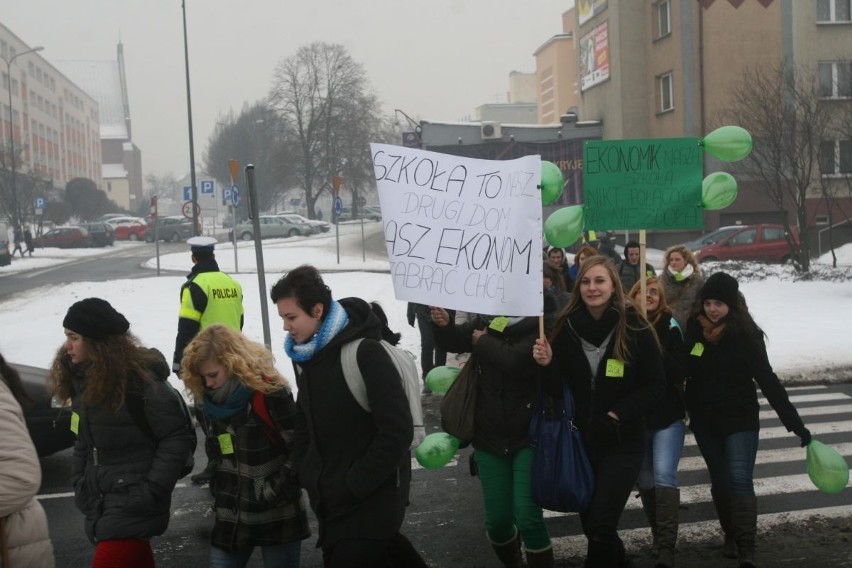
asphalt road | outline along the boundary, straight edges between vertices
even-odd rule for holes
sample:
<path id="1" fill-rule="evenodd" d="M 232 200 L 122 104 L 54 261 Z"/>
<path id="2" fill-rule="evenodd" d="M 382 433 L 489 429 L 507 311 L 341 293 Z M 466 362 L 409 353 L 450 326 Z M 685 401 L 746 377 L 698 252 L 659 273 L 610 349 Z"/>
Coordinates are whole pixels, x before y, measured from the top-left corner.
<path id="1" fill-rule="evenodd" d="M 481 498 L 477 478 L 470 477 L 468 459 L 470 448 L 460 451 L 450 465 L 437 470 L 416 469 L 413 474 L 411 501 L 403 530 L 432 567 L 475 568 L 498 565 L 484 536 Z M 761 443 L 756 470 L 756 486 L 759 497 L 759 534 L 769 534 L 777 524 L 786 520 L 806 519 L 816 514 L 849 517 L 852 512 L 852 490 L 833 496 L 818 492 L 805 476 L 804 450 L 798 446 L 798 439 L 787 433 L 766 405 L 762 402 Z M 213 521 L 207 488 L 192 485 L 184 478 L 173 493 L 172 521 L 166 534 L 153 540 L 158 565 L 163 568 L 207 565 L 209 533 Z M 59 568 L 73 568 L 89 565 L 93 549 L 83 534 L 82 517 L 75 509 L 69 491 L 70 449 L 42 460 L 43 480 L 41 501 L 47 513 Z M 841 451 L 848 459 L 852 452 L 852 425 L 849 420 L 852 403 L 852 384 L 791 388 L 790 395 L 815 437 Z M 717 538 L 718 528 L 709 496 L 707 475 L 696 447 L 689 436 L 680 465 L 680 480 L 683 496 L 680 546 L 695 555 L 707 554 L 707 547 L 700 544 Z M 580 566 L 585 544 L 577 516 L 546 512 L 559 566 Z M 637 553 L 648 538 L 645 520 L 637 499 L 632 499 L 623 515 L 620 529 L 630 551 Z M 438 395 L 428 395 L 423 398 L 428 432 L 438 431 Z M 322 566 L 320 554 L 314 549 L 316 529 L 303 546 L 302 567 L 317 568 Z M 677 560 L 680 566 L 691 566 L 700 559 L 682 556 Z M 200 444 L 196 469 L 204 466 Z M 257 553 L 248 566 L 262 566 Z M 837 542 L 837 546 L 846 547 L 849 543 Z"/>

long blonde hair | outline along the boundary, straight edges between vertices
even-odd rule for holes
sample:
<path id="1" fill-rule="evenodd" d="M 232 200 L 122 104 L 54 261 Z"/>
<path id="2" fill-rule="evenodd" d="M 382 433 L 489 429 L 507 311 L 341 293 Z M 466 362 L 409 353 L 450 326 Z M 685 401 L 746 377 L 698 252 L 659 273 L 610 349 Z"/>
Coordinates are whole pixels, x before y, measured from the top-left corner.
<path id="1" fill-rule="evenodd" d="M 611 281 L 613 288 L 613 294 L 611 298 L 611 307 L 617 311 L 619 315 L 614 338 L 614 346 L 613 355 L 618 359 L 625 362 L 631 361 L 632 355 L 629 350 L 628 339 L 628 330 L 650 329 L 656 339 L 653 328 L 648 321 L 626 296 L 621 285 L 615 265 L 610 258 L 602 255 L 597 254 L 585 259 L 578 273 L 575 286 L 568 302 L 559 315 L 550 338 L 551 343 L 561 330 L 570 315 L 584 307 L 581 292 L 581 283 L 587 272 L 598 265 L 604 267 Z M 628 309 L 637 316 L 639 326 L 632 326 L 628 323 L 627 313 Z"/>
<path id="2" fill-rule="evenodd" d="M 186 348 L 183 355 L 181 376 L 186 386 L 199 401 L 205 391 L 205 382 L 199 367 L 212 360 L 224 366 L 229 376 L 236 377 L 250 389 L 268 393 L 283 389 L 290 390 L 290 384 L 275 368 L 273 355 L 264 345 L 250 340 L 240 333 L 220 324 L 214 324 L 199 332 Z"/>
<path id="3" fill-rule="evenodd" d="M 646 284 L 646 290 L 653 286 L 658 290 L 658 305 L 656 311 L 652 314 L 648 314 L 646 309 L 646 316 L 652 325 L 656 325 L 657 321 L 665 314 L 671 314 L 672 312 L 668 304 L 664 287 L 657 276 L 647 277 Z M 639 301 L 645 302 L 645 298 L 637 299 L 637 297 L 641 292 L 641 282 L 637 281 L 629 291 L 628 296 L 633 303 L 638 305 Z"/>

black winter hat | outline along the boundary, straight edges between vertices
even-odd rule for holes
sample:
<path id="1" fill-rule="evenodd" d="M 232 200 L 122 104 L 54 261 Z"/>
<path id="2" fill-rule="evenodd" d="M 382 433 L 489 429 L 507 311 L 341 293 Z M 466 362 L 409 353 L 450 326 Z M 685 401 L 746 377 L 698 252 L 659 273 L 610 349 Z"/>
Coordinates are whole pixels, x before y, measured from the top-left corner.
<path id="1" fill-rule="evenodd" d="M 738 283 L 736 279 L 728 274 L 723 272 L 718 272 L 710 276 L 701 289 L 700 295 L 702 302 L 711 299 L 723 302 L 730 307 L 735 307 L 738 303 Z"/>
<path id="2" fill-rule="evenodd" d="M 85 337 L 93 339 L 103 339 L 111 335 L 119 335 L 127 332 L 130 326 L 128 320 L 105 300 L 98 298 L 87 298 L 73 304 L 69 309 L 63 321 L 63 326 L 68 329 Z"/>

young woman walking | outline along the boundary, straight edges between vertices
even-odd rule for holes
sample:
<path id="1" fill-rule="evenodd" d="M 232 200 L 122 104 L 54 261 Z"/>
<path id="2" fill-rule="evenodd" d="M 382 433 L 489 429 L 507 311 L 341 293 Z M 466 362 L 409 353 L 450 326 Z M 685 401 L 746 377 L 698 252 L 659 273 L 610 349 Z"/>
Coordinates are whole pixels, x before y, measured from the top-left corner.
<path id="1" fill-rule="evenodd" d="M 645 418 L 662 395 L 665 383 L 662 357 L 658 340 L 650 324 L 625 297 L 615 266 L 611 260 L 601 255 L 588 257 L 583 263 L 570 301 L 558 318 L 549 340 L 537 339 L 532 356 L 542 367 L 543 386 L 554 399 L 563 399 L 561 381 L 567 381 L 574 395 L 576 412 L 575 423 L 583 434 L 595 478 L 595 489 L 588 509 L 579 514 L 588 543 L 586 566 L 590 568 L 632 566 L 617 531 L 618 522 L 637 478 L 645 455 Z"/>
<path id="2" fill-rule="evenodd" d="M 291 455 L 294 442 L 295 404 L 288 381 L 276 371 L 272 355 L 264 345 L 249 340 L 240 333 L 220 324 L 214 324 L 199 332 L 185 349 L 181 364 L 182 378 L 197 400 L 203 401 L 205 415 L 210 419 L 212 430 L 209 435 L 219 443 L 221 458 L 211 482 L 216 517 L 212 535 L 210 568 L 241 568 L 247 565 L 255 548 L 260 546 L 265 567 L 296 568 L 300 565 L 301 540 L 311 535 L 298 482 L 292 468 Z"/>
<path id="3" fill-rule="evenodd" d="M 686 407 L 690 417 L 690 426 L 710 474 L 712 496 L 726 540 L 726 554 L 734 542 L 740 568 L 755 567 L 755 545 L 757 514 L 757 500 L 754 489 L 753 476 L 759 438 L 759 406 L 755 384 L 757 384 L 785 427 L 799 436 L 803 447 L 810 442 L 811 436 L 789 398 L 785 389 L 769 363 L 764 338 L 764 333 L 752 318 L 736 279 L 726 273 L 720 272 L 712 275 L 701 289 L 699 300 L 688 323 L 687 335 L 688 369 L 685 395 Z"/>
<path id="4" fill-rule="evenodd" d="M 675 549 L 678 531 L 678 515 L 680 500 L 677 469 L 684 443 L 685 434 L 683 392 L 685 368 L 684 334 L 668 306 L 664 290 L 658 277 L 647 278 L 645 298 L 641 298 L 641 286 L 638 281 L 630 290 L 629 297 L 637 304 L 644 302 L 647 318 L 654 327 L 662 346 L 666 383 L 663 395 L 654 405 L 653 411 L 646 416 L 646 453 L 637 483 L 642 504 L 652 531 L 653 541 L 652 550 L 656 558 L 655 568 L 670 568 L 674 566 Z"/>

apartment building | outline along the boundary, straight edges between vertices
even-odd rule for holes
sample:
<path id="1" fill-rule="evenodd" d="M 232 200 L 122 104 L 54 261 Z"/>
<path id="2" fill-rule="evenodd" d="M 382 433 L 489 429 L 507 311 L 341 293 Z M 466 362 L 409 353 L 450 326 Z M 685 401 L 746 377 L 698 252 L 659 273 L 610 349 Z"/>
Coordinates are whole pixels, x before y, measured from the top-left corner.
<path id="1" fill-rule="evenodd" d="M 603 120 L 603 137 L 609 139 L 642 138 L 699 137 L 728 122 L 726 115 L 733 105 L 733 94 L 738 84 L 754 69 L 778 69 L 784 61 L 812 74 L 819 83 L 820 98 L 839 114 L 852 103 L 852 0 L 658 0 L 643 2 L 632 0 L 581 0 L 576 8 L 565 13 L 563 26 L 575 45 L 575 65 L 552 65 L 556 78 L 546 84 L 542 80 L 541 101 L 552 84 L 576 82 L 578 94 L 577 107 L 580 120 Z M 722 211 L 705 213 L 705 226 L 711 229 L 725 224 L 777 221 L 776 207 L 756 188 L 754 180 L 739 180 L 741 190 L 735 203 Z M 825 140 L 822 145 L 821 176 L 837 183 L 849 184 L 852 173 L 852 140 Z M 808 199 L 811 226 L 819 230 L 828 224 L 828 215 L 821 197 L 815 194 Z M 847 197 L 836 200 L 832 219 L 852 219 L 852 201 Z M 726 166 L 709 158 L 704 165 L 708 172 L 722 169 Z M 539 61 L 539 74 L 546 79 L 548 65 Z M 541 114 L 542 123 L 553 121 Z M 542 114 L 547 108 L 540 102 Z"/>
<path id="2" fill-rule="evenodd" d="M 26 43 L 8 28 L 0 23 L 0 69 L 2 73 L 2 91 L 0 141 L 5 156 L 14 144 L 17 154 L 16 173 L 32 172 L 54 187 L 64 187 L 67 182 L 78 177 L 88 178 L 101 186 L 101 150 L 99 128 L 99 107 L 97 101 L 69 79 L 41 55 L 49 49 L 42 51 Z M 32 203 L 20 203 L 21 209 L 28 210 Z M 10 160 L 3 159 L 4 168 L 8 168 Z M 11 109 L 8 101 L 11 91 Z"/>

